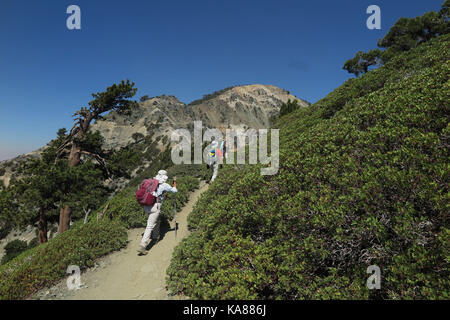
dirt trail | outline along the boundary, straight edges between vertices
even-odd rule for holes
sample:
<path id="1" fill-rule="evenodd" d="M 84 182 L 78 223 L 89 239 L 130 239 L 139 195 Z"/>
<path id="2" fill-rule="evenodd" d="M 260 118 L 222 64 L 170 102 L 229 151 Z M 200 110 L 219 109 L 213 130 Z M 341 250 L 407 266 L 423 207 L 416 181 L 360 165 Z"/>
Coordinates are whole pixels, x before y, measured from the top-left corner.
<path id="1" fill-rule="evenodd" d="M 189 234 L 187 227 L 187 217 L 202 192 L 206 191 L 208 185 L 202 182 L 199 189 L 192 193 L 188 202 L 177 215 L 176 220 L 179 226 L 176 239 L 173 229 L 165 234 L 163 238 L 150 249 L 147 255 L 139 256 L 137 250 L 145 228 L 131 229 L 128 233 L 128 244 L 125 249 L 111 254 L 97 261 L 96 267 L 91 268 L 81 274 L 81 288 L 77 290 L 67 290 L 66 279 L 50 289 L 43 290 L 34 298 L 43 299 L 74 299 L 78 300 L 93 299 L 109 300 L 114 299 L 174 299 L 174 297 L 169 297 L 165 282 L 166 276 L 166 270 L 169 266 L 174 248 L 181 240 Z M 173 228 L 173 221 L 171 227 Z"/>

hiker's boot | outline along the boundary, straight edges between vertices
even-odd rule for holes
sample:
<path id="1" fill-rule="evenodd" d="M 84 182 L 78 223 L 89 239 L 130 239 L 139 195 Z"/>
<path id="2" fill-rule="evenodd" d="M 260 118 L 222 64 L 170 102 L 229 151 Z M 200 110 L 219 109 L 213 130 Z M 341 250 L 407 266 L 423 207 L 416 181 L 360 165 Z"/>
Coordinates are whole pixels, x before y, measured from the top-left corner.
<path id="1" fill-rule="evenodd" d="M 147 252 L 144 246 L 141 245 L 137 251 L 142 255 L 146 255 L 147 253 Z"/>

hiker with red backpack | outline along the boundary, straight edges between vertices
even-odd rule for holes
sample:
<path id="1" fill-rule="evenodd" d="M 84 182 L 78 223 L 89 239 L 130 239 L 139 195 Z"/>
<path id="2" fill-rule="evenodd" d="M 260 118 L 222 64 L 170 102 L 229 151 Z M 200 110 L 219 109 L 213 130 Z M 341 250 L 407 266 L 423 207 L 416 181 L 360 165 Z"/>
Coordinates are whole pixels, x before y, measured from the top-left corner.
<path id="1" fill-rule="evenodd" d="M 139 203 L 144 206 L 144 211 L 148 216 L 147 224 L 138 252 L 143 255 L 147 254 L 146 247 L 152 235 L 153 240 L 158 240 L 159 236 L 159 230 L 160 224 L 159 215 L 161 211 L 161 207 L 163 198 L 163 193 L 168 192 L 177 193 L 176 180 L 174 179 L 172 187 L 166 182 L 168 178 L 166 170 L 160 170 L 156 176 L 152 179 L 145 179 L 141 184 L 136 194 L 136 198 Z"/>

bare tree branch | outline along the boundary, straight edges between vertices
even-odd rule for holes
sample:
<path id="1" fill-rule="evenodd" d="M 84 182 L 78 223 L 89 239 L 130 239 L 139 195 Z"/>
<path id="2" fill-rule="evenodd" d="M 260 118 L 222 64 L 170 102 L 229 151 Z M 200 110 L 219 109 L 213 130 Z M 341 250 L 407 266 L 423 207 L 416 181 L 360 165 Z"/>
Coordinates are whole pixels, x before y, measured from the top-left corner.
<path id="1" fill-rule="evenodd" d="M 109 203 L 107 203 L 101 214 L 97 216 L 97 221 L 102 219 L 104 215 L 108 209 L 109 207 Z"/>
<path id="2" fill-rule="evenodd" d="M 108 175 L 109 177 L 110 175 L 110 173 L 108 169 L 107 168 L 106 164 L 107 164 L 106 160 L 99 155 L 97 154 L 82 150 L 80 153 L 87 156 L 92 157 L 100 163 L 105 169 Z"/>

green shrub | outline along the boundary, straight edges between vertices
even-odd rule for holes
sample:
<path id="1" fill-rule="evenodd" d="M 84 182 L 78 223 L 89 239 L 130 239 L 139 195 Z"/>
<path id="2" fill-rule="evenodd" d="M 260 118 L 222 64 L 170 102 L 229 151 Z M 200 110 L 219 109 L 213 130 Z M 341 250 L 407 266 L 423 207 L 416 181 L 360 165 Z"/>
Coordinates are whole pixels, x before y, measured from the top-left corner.
<path id="1" fill-rule="evenodd" d="M 37 236 L 36 237 L 29 241 L 27 246 L 27 250 L 28 249 L 35 247 L 39 245 L 39 240 Z"/>
<path id="2" fill-rule="evenodd" d="M 426 68 L 430 67 L 445 60 L 445 56 L 448 51 L 446 47 L 446 35 L 431 40 L 412 50 L 400 54 L 384 65 L 382 70 L 378 69 L 372 71 L 357 79 L 350 79 L 341 86 L 316 103 L 312 109 L 320 109 L 321 117 L 327 119 L 332 117 L 334 113 L 341 109 L 352 100 L 374 92 L 388 85 L 396 83 L 404 79 L 412 76 Z M 284 118 L 283 121 L 288 121 L 289 118 Z"/>
<path id="3" fill-rule="evenodd" d="M 28 242 L 17 239 L 11 241 L 6 244 L 4 248 L 5 252 L 4 256 L 2 257 L 1 264 L 4 264 L 11 260 L 27 249 L 27 243 Z"/>
<path id="4" fill-rule="evenodd" d="M 211 175 L 211 170 L 207 169 L 206 165 L 202 164 L 179 164 L 181 165 L 176 165 L 172 167 L 167 170 L 170 177 L 174 177 L 174 176 L 178 177 L 189 176 L 200 179 L 201 180 L 206 180 L 210 178 L 209 175 Z"/>
<path id="5" fill-rule="evenodd" d="M 289 98 L 287 102 L 288 103 L 283 103 L 280 108 L 280 112 L 279 116 L 281 117 L 296 110 L 301 107 L 300 106 L 297 100 L 291 101 Z"/>
<path id="6" fill-rule="evenodd" d="M 13 226 L 12 222 L 7 219 L 2 219 L 4 220 L 0 220 L 0 239 L 2 239 L 6 237 L 13 228 Z"/>
<path id="7" fill-rule="evenodd" d="M 199 187 L 199 179 L 189 176 L 184 176 L 186 177 L 177 178 L 177 188 L 178 192 L 176 194 L 172 193 L 166 193 L 164 196 L 164 200 L 161 213 L 164 220 L 168 221 L 173 219 L 174 215 L 174 205 L 176 200 L 176 208 L 178 213 L 187 202 L 189 198 L 190 193 Z"/>
<path id="8" fill-rule="evenodd" d="M 146 218 L 144 215 L 142 207 L 137 202 L 135 198 L 135 193 L 137 189 L 133 187 L 126 187 L 96 211 L 90 218 L 93 219 L 97 219 L 97 215 L 100 215 L 103 211 L 106 205 L 109 204 L 109 206 L 106 212 L 106 215 L 111 215 L 113 219 L 119 221 L 127 228 L 134 228 L 141 227 L 145 226 L 146 222 Z M 105 215 L 104 219 L 108 218 Z"/>
<path id="9" fill-rule="evenodd" d="M 225 165 L 214 183 L 200 198 L 187 220 L 193 233 L 176 248 L 168 272 L 167 284 L 171 292 L 202 299 L 449 299 L 450 279 L 448 269 L 450 235 L 448 186 L 450 167 L 449 142 L 450 60 L 448 48 L 450 37 L 446 35 L 434 39 L 395 57 L 387 64 L 356 79 L 351 79 L 323 99 L 307 108 L 301 108 L 281 118 L 277 124 L 280 130 L 280 168 L 277 175 L 261 176 L 258 165 L 238 169 L 231 165 Z M 381 269 L 382 281 L 380 290 L 370 291 L 366 286 L 368 265 L 378 265 Z"/>
<path id="10" fill-rule="evenodd" d="M 92 266 L 95 259 L 113 251 L 118 250 L 126 245 L 127 239 L 127 233 L 124 227 L 120 224 L 106 220 L 98 222 L 91 222 L 83 225 L 78 228 L 70 230 L 61 234 L 44 244 L 25 251 L 17 257 L 0 267 L 0 299 L 22 299 L 44 287 L 50 286 L 65 276 L 67 267 L 71 265 L 77 265 L 82 269 Z"/>

